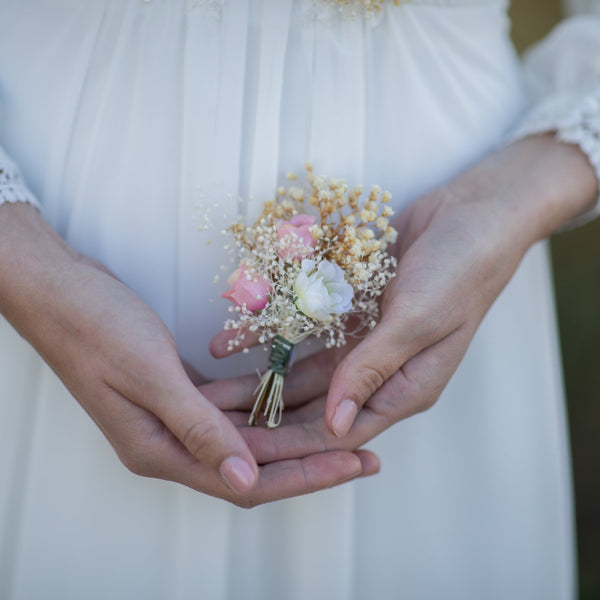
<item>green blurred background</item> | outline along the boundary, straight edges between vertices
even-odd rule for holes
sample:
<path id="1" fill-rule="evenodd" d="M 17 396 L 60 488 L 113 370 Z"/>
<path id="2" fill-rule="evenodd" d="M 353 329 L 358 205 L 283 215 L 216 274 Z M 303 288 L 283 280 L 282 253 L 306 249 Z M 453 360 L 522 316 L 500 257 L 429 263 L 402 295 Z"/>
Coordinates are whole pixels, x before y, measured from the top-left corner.
<path id="1" fill-rule="evenodd" d="M 555 235 L 551 240 L 556 292 L 570 424 L 577 520 L 579 563 L 579 600 L 600 600 L 600 483 L 598 479 L 600 464 L 600 404 L 598 400 L 600 385 L 600 246 L 600 219 L 576 230 Z M 547 33 L 561 17 L 560 0 L 512 0 L 513 38 L 518 49 L 523 50 Z"/>

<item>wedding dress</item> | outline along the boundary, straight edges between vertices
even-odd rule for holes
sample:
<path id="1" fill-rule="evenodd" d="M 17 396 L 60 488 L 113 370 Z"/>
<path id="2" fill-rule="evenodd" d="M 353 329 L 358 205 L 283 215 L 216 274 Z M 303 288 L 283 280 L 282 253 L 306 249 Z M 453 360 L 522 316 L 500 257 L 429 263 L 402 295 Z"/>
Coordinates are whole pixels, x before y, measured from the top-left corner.
<path id="1" fill-rule="evenodd" d="M 217 233 L 239 208 L 239 197 L 256 199 L 246 205 L 250 219 L 291 169 L 299 173 L 308 160 L 318 172 L 392 190 L 396 209 L 457 174 L 500 143 L 520 121 L 520 134 L 557 129 L 564 139 L 581 144 L 595 166 L 600 165 L 600 30 L 598 17 L 583 17 L 567 22 L 532 55 L 528 84 L 534 95 L 531 117 L 521 117 L 529 106 L 523 74 L 508 37 L 509 24 L 504 0 L 414 0 L 409 3 L 384 2 L 381 11 L 362 15 L 356 1 L 341 9 L 335 3 L 304 0 L 0 0 L 0 142 L 15 163 L 0 153 L 0 199 L 40 202 L 44 216 L 72 246 L 101 260 L 157 311 L 176 337 L 181 355 L 211 377 L 239 374 L 264 365 L 264 352 L 218 361 L 209 356 L 206 345 L 228 314 L 214 278 L 228 262 Z M 135 477 L 123 467 L 100 432 L 37 355 L 5 322 L 0 323 L 0 599 L 13 600 L 349 599 L 566 599 L 574 597 L 573 517 L 567 437 L 546 245 L 538 244 L 529 254 L 482 324 L 459 370 L 433 410 L 398 424 L 369 444 L 383 459 L 380 475 L 326 491 L 246 511 L 171 483 Z"/>

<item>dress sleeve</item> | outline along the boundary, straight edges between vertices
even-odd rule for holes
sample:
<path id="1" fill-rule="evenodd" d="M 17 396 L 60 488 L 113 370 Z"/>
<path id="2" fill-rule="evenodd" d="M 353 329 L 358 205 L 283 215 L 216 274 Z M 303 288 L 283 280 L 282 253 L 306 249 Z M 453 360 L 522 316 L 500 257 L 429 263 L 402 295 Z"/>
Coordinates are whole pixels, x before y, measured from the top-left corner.
<path id="1" fill-rule="evenodd" d="M 26 186 L 19 170 L 15 163 L 8 156 L 0 146 L 0 205 L 6 202 L 23 202 L 28 203 L 40 210 L 40 204 L 32 192 Z"/>
<path id="2" fill-rule="evenodd" d="M 587 156 L 600 182 L 600 0 L 587 0 L 588 14 L 574 16 L 563 21 L 544 39 L 527 52 L 524 59 L 525 80 L 529 102 L 529 107 L 516 129 L 510 136 L 511 141 L 529 135 L 550 132 L 554 132 L 559 140 L 579 146 Z M 568 223 L 567 227 L 579 225 L 600 214 L 600 199 L 592 209 Z"/>

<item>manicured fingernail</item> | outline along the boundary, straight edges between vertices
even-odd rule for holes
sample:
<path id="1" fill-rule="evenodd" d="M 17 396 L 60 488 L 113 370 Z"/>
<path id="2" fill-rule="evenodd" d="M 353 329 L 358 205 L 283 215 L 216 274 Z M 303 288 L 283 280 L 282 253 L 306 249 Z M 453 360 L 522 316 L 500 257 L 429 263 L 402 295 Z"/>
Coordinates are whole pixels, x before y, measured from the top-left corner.
<path id="1" fill-rule="evenodd" d="M 333 417 L 332 424 L 334 432 L 337 437 L 344 437 L 350 429 L 355 419 L 358 412 L 358 407 L 356 403 L 349 399 L 344 399 L 337 407 Z"/>
<path id="2" fill-rule="evenodd" d="M 224 460 L 220 467 L 220 472 L 221 476 L 233 491 L 242 494 L 250 490 L 255 481 L 255 477 L 254 472 L 249 463 L 243 459 L 237 456 L 231 456 Z"/>

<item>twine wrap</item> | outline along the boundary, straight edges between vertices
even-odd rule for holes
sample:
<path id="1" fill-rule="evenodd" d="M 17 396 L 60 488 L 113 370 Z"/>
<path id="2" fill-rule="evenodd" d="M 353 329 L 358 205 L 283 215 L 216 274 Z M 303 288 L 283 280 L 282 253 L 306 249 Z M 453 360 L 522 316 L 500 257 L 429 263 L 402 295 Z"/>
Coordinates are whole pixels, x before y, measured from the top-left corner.
<path id="1" fill-rule="evenodd" d="M 272 350 L 269 358 L 270 368 L 273 372 L 285 377 L 287 373 L 287 367 L 292 355 L 294 344 L 285 338 L 279 335 L 276 335 L 272 345 Z"/>

